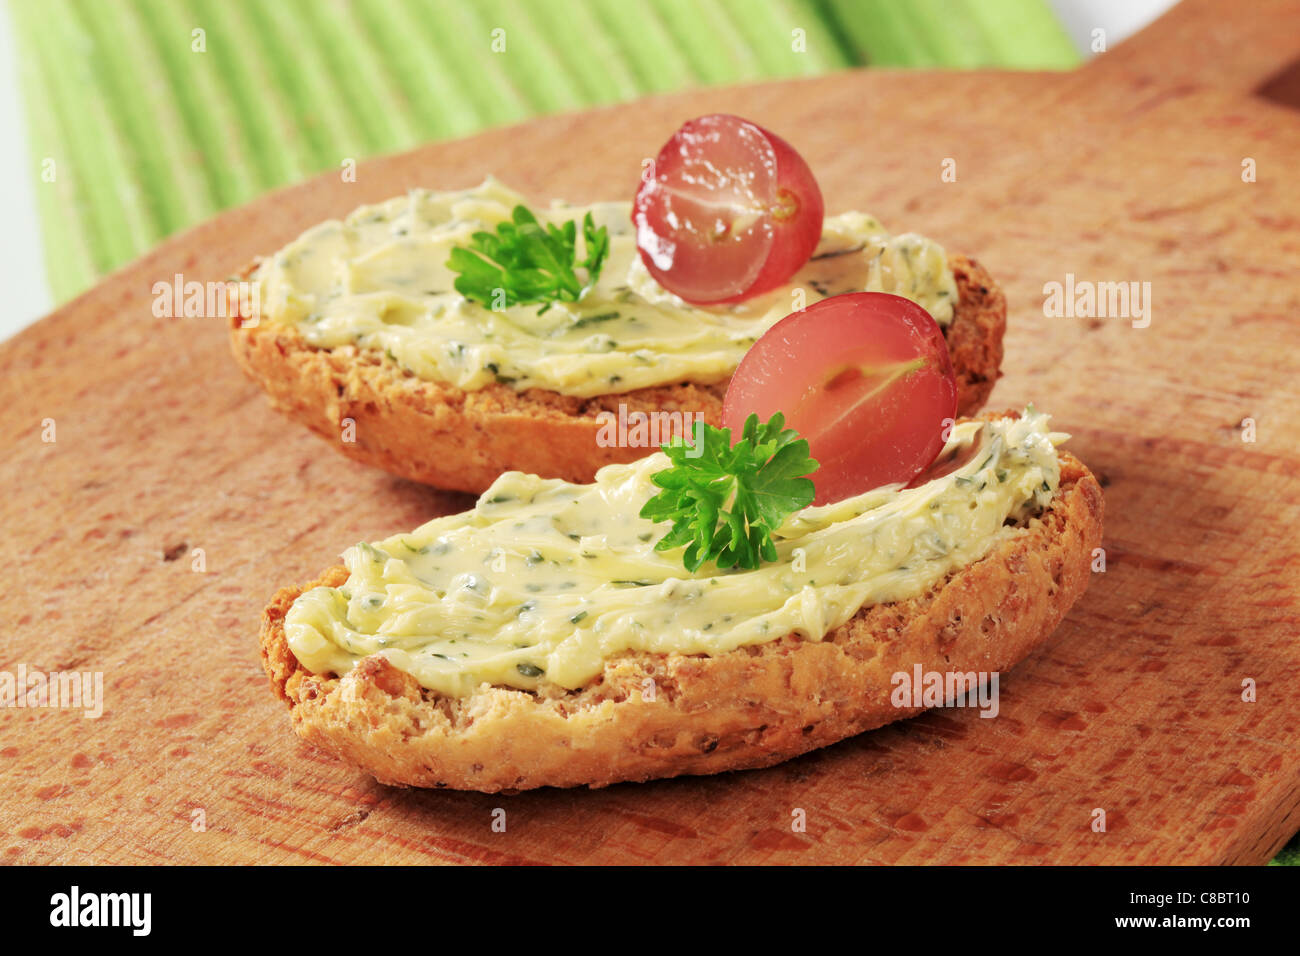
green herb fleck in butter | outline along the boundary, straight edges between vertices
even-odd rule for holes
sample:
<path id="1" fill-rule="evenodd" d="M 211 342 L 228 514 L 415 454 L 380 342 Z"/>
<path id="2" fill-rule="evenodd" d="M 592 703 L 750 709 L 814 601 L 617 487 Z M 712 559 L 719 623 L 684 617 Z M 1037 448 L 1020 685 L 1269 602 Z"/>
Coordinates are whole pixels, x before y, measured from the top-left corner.
<path id="1" fill-rule="evenodd" d="M 580 219 L 588 212 L 610 232 L 611 250 L 598 282 L 579 303 L 557 303 L 542 313 L 536 305 L 489 310 L 456 293 L 446 264 L 453 246 L 467 245 L 473 233 L 506 221 L 522 197 L 491 178 L 476 188 L 457 192 L 415 191 L 312 228 L 262 264 L 256 274 L 263 320 L 295 326 L 310 345 L 325 348 L 352 345 L 385 353 L 416 376 L 473 390 L 498 381 L 519 389 L 537 387 L 584 397 L 683 381 L 710 383 L 727 380 L 748 348 L 768 328 L 796 308 L 845 291 L 885 291 L 905 296 L 926 308 L 942 326 L 950 322 L 958 293 L 942 247 L 916 234 L 889 235 L 875 218 L 855 212 L 827 218 L 818 251 L 787 286 L 736 305 L 710 308 L 690 306 L 655 283 L 638 256 L 628 202 L 609 202 L 579 207 L 557 204 L 537 215 L 543 223 Z"/>
<path id="2" fill-rule="evenodd" d="M 907 599 L 977 559 L 1051 501 L 1060 480 L 1056 445 L 1067 436 L 1049 432 L 1047 416 L 1030 410 L 1022 419 L 958 425 L 939 460 L 951 455 L 960 466 L 913 489 L 892 485 L 826 506 L 808 507 L 790 517 L 776 535 L 778 560 L 753 571 L 720 572 L 710 563 L 694 574 L 684 571 L 679 552 L 655 552 L 654 545 L 665 529 L 637 516 L 642 504 L 656 492 L 650 477 L 669 463 L 662 453 L 600 470 L 593 485 L 577 485 L 515 472 L 503 474 L 468 512 L 433 520 L 411 533 L 349 549 L 343 557 L 351 575 L 341 588 L 318 587 L 298 596 L 284 623 L 291 650 L 307 669 L 344 675 L 362 658 L 379 653 L 427 688 L 449 696 L 466 696 L 483 684 L 531 689 L 546 680 L 574 690 L 599 675 L 607 658 L 624 652 L 717 654 L 795 633 L 817 641 L 865 605 Z"/>

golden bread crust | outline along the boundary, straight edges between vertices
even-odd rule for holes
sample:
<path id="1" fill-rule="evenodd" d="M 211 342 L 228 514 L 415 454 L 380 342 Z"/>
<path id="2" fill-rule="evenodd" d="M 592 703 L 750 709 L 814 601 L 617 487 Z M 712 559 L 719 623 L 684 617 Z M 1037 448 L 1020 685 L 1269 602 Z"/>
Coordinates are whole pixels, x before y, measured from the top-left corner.
<path id="1" fill-rule="evenodd" d="M 315 432 L 347 456 L 406 478 L 452 490 L 480 493 L 504 471 L 516 470 L 581 483 L 590 482 L 600 466 L 643 458 L 649 448 L 599 446 L 600 411 L 617 412 L 621 403 L 629 413 L 659 411 L 701 412 L 708 423 L 719 426 L 727 382 L 705 385 L 686 382 L 582 399 L 542 389 L 515 390 L 499 383 L 474 391 L 417 378 L 380 353 L 349 346 L 327 349 L 310 347 L 294 328 L 264 322 L 244 329 L 240 310 L 232 307 L 231 344 L 236 359 L 250 377 L 264 388 L 275 408 Z M 1006 300 L 983 266 L 963 256 L 949 256 L 960 296 L 953 320 L 945 332 L 958 386 L 958 415 L 970 415 L 983 405 L 999 375 L 1006 318 Z"/>
<path id="2" fill-rule="evenodd" d="M 866 607 L 819 642 L 790 636 L 715 656 L 626 654 L 607 661 L 603 673 L 590 685 L 573 693 L 551 685 L 536 693 L 486 686 L 465 698 L 442 698 L 378 656 L 365 659 L 343 678 L 304 670 L 287 645 L 283 618 L 297 595 L 317 585 L 337 586 L 348 578 L 344 567 L 333 567 L 309 585 L 280 589 L 264 612 L 261 634 L 262 659 L 275 692 L 290 705 L 294 728 L 305 740 L 365 770 L 386 784 L 486 791 L 588 786 L 767 766 L 919 712 L 920 708 L 897 708 L 891 704 L 892 675 L 920 664 L 925 671 L 1003 671 L 1022 659 L 1050 634 L 1088 586 L 1093 549 L 1101 545 L 1103 502 L 1098 480 L 1077 459 L 1062 451 L 1061 488 L 1048 509 L 982 558 L 911 600 Z"/>

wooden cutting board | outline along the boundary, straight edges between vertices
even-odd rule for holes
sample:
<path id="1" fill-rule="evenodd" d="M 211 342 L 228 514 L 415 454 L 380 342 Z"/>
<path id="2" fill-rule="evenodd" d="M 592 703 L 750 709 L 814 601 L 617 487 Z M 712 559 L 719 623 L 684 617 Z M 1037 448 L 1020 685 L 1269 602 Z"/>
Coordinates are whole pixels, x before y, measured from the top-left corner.
<path id="1" fill-rule="evenodd" d="M 102 671 L 106 704 L 99 720 L 71 710 L 1 710 L 0 858 L 7 862 L 826 862 L 1264 863 L 1300 826 L 1299 588 L 1300 362 L 1300 192 L 1294 183 L 1300 147 L 1300 7 L 1254 3 L 1248 20 L 1229 3 L 1185 3 L 1144 33 L 1074 74 L 859 72 L 738 89 L 702 91 L 533 123 L 362 164 L 355 184 L 330 175 L 272 195 L 177 237 L 0 347 L 4 551 L 10 562 L 0 586 L 0 670 Z M 256 640 L 260 609 L 278 584 L 307 580 L 353 542 L 407 529 L 470 502 L 350 463 L 275 413 L 231 361 L 220 320 L 154 318 L 152 286 L 157 280 L 221 278 L 315 222 L 415 186 L 464 187 L 491 171 L 535 197 L 585 201 L 631 194 L 640 165 L 684 118 L 711 111 L 740 112 L 782 133 L 811 161 L 832 211 L 855 207 L 979 257 L 1005 287 L 1010 306 L 1005 373 L 991 407 L 1046 407 L 1107 485 L 1106 568 L 1051 640 L 1002 680 L 1001 716 L 982 721 L 973 710 L 936 711 L 768 770 L 585 791 L 490 796 L 390 789 L 300 743 L 260 669 Z M 1150 282 L 1151 325 L 1139 329 L 1127 318 L 1046 318 L 1043 285 L 1070 274 L 1090 282 Z M 957 182 L 940 181 L 945 159 L 955 159 Z M 493 831 L 495 809 L 506 809 L 506 832 Z M 1093 830 L 1094 809 L 1106 811 L 1106 832 Z M 1243 441 L 1242 419 L 1254 419 L 1254 442 Z M 1258 181 L 1242 181 L 1248 157 Z"/>

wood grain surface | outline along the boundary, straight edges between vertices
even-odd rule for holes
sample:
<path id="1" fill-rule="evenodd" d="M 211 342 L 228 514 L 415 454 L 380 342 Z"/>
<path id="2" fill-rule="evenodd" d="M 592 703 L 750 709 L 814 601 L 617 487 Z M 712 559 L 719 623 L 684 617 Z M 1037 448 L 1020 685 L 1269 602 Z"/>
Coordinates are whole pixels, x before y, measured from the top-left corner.
<path id="1" fill-rule="evenodd" d="M 102 671 L 106 704 L 99 720 L 61 709 L 1 710 L 0 859 L 9 862 L 654 862 L 916 862 L 1263 863 L 1300 827 L 1300 732 L 1295 684 L 1300 668 L 1300 387 L 1296 382 L 1300 313 L 1299 103 L 1288 103 L 1300 57 L 1298 4 L 1186 2 L 1139 36 L 1074 74 L 857 72 L 739 89 L 701 91 L 532 123 L 361 164 L 355 184 L 332 175 L 277 193 L 177 237 L 0 347 L 2 529 L 9 564 L 0 582 L 0 670 Z M 1010 305 L 1007 357 L 991 408 L 1039 403 L 1107 484 L 1106 568 L 1048 644 L 1003 679 L 997 720 L 964 709 L 934 712 L 764 771 L 581 791 L 496 796 L 389 789 L 301 744 L 258 665 L 258 613 L 277 585 L 309 579 L 349 544 L 409 528 L 470 501 L 354 465 L 275 413 L 231 361 L 221 320 L 153 317 L 156 280 L 221 278 L 320 220 L 416 186 L 466 187 L 491 171 L 535 197 L 587 201 L 631 194 L 640 165 L 686 117 L 715 110 L 742 113 L 787 136 L 813 165 L 831 212 L 856 207 L 978 257 L 1004 285 Z M 1045 318 L 1043 285 L 1071 274 L 1084 280 L 1151 283 L 1150 327 L 1121 318 Z M 956 160 L 957 182 L 940 182 L 943 159 Z M 1256 161 L 1257 182 L 1242 182 L 1243 159 Z M 492 830 L 494 808 L 506 809 L 506 832 Z M 1106 832 L 1092 830 L 1094 808 L 1106 810 Z M 1256 441 L 1243 441 L 1242 419 L 1254 419 Z M 1244 680 L 1256 682 L 1257 701 L 1242 701 Z M 806 832 L 791 829 L 797 809 L 806 812 Z M 54 419 L 56 441 L 42 441 L 45 420 Z"/>

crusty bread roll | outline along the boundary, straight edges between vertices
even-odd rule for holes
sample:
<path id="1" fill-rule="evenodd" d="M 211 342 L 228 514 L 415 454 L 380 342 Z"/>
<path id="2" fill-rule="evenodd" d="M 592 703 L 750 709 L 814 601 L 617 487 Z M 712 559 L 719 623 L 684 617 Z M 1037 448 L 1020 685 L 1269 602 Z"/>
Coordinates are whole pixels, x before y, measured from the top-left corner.
<path id="1" fill-rule="evenodd" d="M 274 407 L 313 431 L 349 457 L 409 479 L 453 490 L 480 493 L 504 471 L 516 470 L 581 483 L 590 482 L 598 469 L 609 463 L 634 461 L 649 451 L 638 447 L 603 447 L 596 442 L 601 411 L 616 413 L 621 403 L 629 413 L 659 411 L 701 412 L 708 424 L 719 425 L 726 382 L 707 385 L 681 383 L 583 399 L 537 388 L 520 391 L 495 383 L 475 392 L 418 378 L 378 352 L 348 346 L 324 350 L 308 345 L 293 327 L 264 322 L 246 328 L 237 303 L 232 303 L 231 342 L 235 357 L 251 378 L 266 390 Z M 984 404 L 1000 373 L 1006 316 L 1006 300 L 985 269 L 973 260 L 955 254 L 949 257 L 960 297 L 945 333 L 958 387 L 958 415 L 971 415 Z"/>
<path id="2" fill-rule="evenodd" d="M 1050 634 L 1087 587 L 1093 550 L 1101 544 L 1103 504 L 1100 485 L 1084 464 L 1062 451 L 1059 489 L 1047 510 L 973 562 L 913 599 L 865 607 L 818 642 L 793 635 L 713 656 L 669 654 L 624 654 L 606 661 L 602 675 L 577 692 L 544 683 L 537 693 L 485 685 L 468 697 L 441 697 L 380 657 L 366 657 L 346 675 L 312 674 L 302 667 L 287 643 L 283 619 L 297 595 L 314 586 L 340 586 L 349 575 L 340 565 L 310 584 L 280 590 L 264 613 L 261 640 L 263 662 L 275 692 L 290 705 L 294 727 L 305 740 L 365 770 L 386 784 L 495 792 L 543 787 L 604 786 L 612 783 L 767 766 L 919 712 L 891 704 L 892 675 L 899 671 L 996 672 L 1014 666 Z"/>

